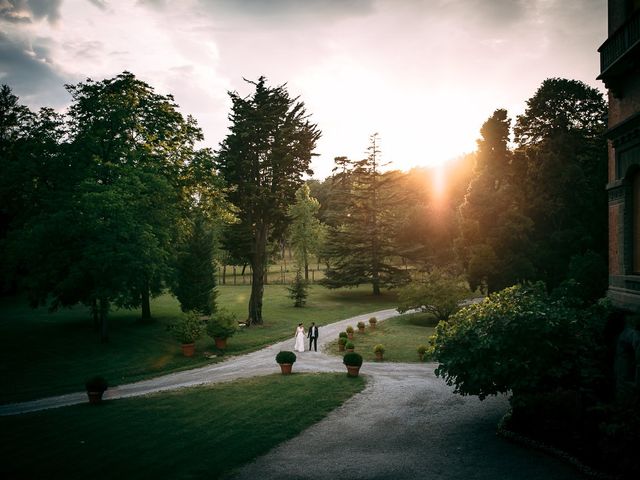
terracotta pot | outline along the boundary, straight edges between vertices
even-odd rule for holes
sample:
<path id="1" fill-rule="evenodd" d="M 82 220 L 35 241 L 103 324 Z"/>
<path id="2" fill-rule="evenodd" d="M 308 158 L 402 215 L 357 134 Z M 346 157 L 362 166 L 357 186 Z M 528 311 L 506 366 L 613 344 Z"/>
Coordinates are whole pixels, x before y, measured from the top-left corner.
<path id="1" fill-rule="evenodd" d="M 227 345 L 227 340 L 226 338 L 214 337 L 215 344 L 218 349 L 222 350 L 226 349 Z"/>
<path id="2" fill-rule="evenodd" d="M 348 339 L 352 340 L 353 338 L 353 332 L 348 332 L 347 331 Z"/>
<path id="3" fill-rule="evenodd" d="M 92 404 L 97 404 L 101 403 L 103 395 L 104 392 L 100 391 L 88 391 L 87 394 L 89 399 L 89 403 Z"/>
<path id="4" fill-rule="evenodd" d="M 359 333 L 364 333 L 365 329 L 364 327 L 360 328 L 359 326 L 358 329 Z"/>
<path id="5" fill-rule="evenodd" d="M 282 374 L 285 375 L 291 374 L 292 370 L 292 364 L 279 364 L 281 369 Z"/>
<path id="6" fill-rule="evenodd" d="M 370 324 L 370 328 L 373 329 L 377 328 L 376 327 L 376 325 L 377 324 L 374 323 Z"/>
<path id="7" fill-rule="evenodd" d="M 181 347 L 183 355 L 183 356 L 187 357 L 191 357 L 194 355 L 195 351 L 195 343 L 190 343 L 186 344 L 182 344 Z"/>
<path id="8" fill-rule="evenodd" d="M 383 358 L 383 353 L 381 352 L 375 352 L 376 359 L 377 361 L 381 361 Z"/>
<path id="9" fill-rule="evenodd" d="M 347 375 L 351 377 L 357 377 L 359 374 L 360 367 L 358 366 L 350 366 L 348 365 L 346 366 L 348 371 Z"/>
<path id="10" fill-rule="evenodd" d="M 345 345 L 343 344 L 338 344 L 339 350 L 340 351 L 344 351 L 345 349 Z"/>

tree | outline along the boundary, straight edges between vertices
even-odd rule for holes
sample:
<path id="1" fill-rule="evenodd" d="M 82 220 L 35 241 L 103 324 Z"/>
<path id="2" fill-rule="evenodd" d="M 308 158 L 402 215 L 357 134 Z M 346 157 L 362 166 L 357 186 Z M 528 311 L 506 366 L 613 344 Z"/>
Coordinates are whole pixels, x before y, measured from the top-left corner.
<path id="1" fill-rule="evenodd" d="M 213 227 L 201 214 L 196 214 L 182 244 L 178 250 L 175 285 L 173 291 L 179 301 L 183 312 L 194 311 L 204 315 L 211 315 L 215 310 L 216 288 L 214 258 L 214 232 Z"/>
<path id="2" fill-rule="evenodd" d="M 463 278 L 448 275 L 439 270 L 434 270 L 426 275 L 423 280 L 415 280 L 400 288 L 398 294 L 399 300 L 398 311 L 402 313 L 415 309 L 430 313 L 438 320 L 447 321 L 449 317 L 459 310 L 462 302 L 468 298 L 471 294 Z"/>
<path id="3" fill-rule="evenodd" d="M 256 87 L 253 95 L 243 98 L 236 92 L 229 92 L 232 104 L 230 132 L 220 145 L 216 160 L 218 170 L 229 186 L 234 187 L 229 193 L 229 199 L 237 207 L 239 220 L 251 239 L 250 256 L 253 275 L 250 295 L 247 324 L 262 324 L 262 301 L 264 290 L 264 278 L 267 261 L 267 246 L 270 239 L 280 238 L 287 224 L 287 208 L 294 200 L 295 192 L 303 184 L 302 175 L 312 173 L 309 167 L 313 150 L 321 134 L 316 125 L 310 122 L 303 103 L 289 96 L 285 85 L 268 88 L 265 77 L 260 77 L 257 82 L 248 82 Z"/>
<path id="4" fill-rule="evenodd" d="M 338 288 L 344 286 L 356 286 L 362 284 L 372 284 L 373 295 L 381 295 L 381 287 L 391 287 L 402 283 L 407 280 L 407 273 L 388 262 L 391 257 L 399 253 L 394 241 L 398 225 L 397 210 L 403 199 L 397 196 L 397 191 L 392 187 L 399 177 L 397 171 L 383 175 L 380 171 L 380 152 L 377 142 L 377 133 L 370 137 L 369 154 L 365 159 L 353 162 L 342 161 L 344 169 L 335 180 L 345 193 L 344 203 L 345 208 L 336 209 L 332 213 L 335 217 L 331 222 L 327 244 L 324 254 L 331 262 L 322 283 L 329 288 Z"/>
<path id="5" fill-rule="evenodd" d="M 569 274 L 569 265 L 573 256 L 579 256 L 591 251 L 607 260 L 607 195 L 603 186 L 607 181 L 607 146 L 603 134 L 606 128 L 606 104 L 600 92 L 579 81 L 555 78 L 545 80 L 529 100 L 524 114 L 518 117 L 514 130 L 521 173 L 524 211 L 535 224 L 532 240 L 535 246 L 531 256 L 539 273 L 536 277 L 544 280 L 551 288 L 557 285 Z"/>
<path id="6" fill-rule="evenodd" d="M 307 281 L 302 278 L 301 269 L 298 269 L 294 280 L 291 285 L 287 288 L 289 293 L 289 297 L 294 301 L 294 307 L 302 307 L 305 305 L 308 294 L 307 289 Z"/>
<path id="7" fill-rule="evenodd" d="M 326 233 L 325 226 L 320 222 L 316 216 L 319 210 L 320 206 L 319 202 L 314 198 L 310 196 L 310 188 L 305 184 L 298 189 L 295 194 L 296 202 L 289 207 L 288 213 L 291 220 L 290 232 L 291 244 L 294 250 L 297 265 L 299 269 L 304 267 L 304 280 L 309 281 L 308 267 L 309 261 L 309 255 L 318 253 L 324 239 Z"/>
<path id="8" fill-rule="evenodd" d="M 482 126 L 476 159 L 476 165 L 474 175 L 460 209 L 460 225 L 461 235 L 457 241 L 458 252 L 463 262 L 471 290 L 478 288 L 491 292 L 530 278 L 534 275 L 534 267 L 530 260 L 531 247 L 529 237 L 533 224 L 523 211 L 521 199 L 522 194 L 517 187 L 517 177 L 513 161 L 513 156 L 508 147 L 510 128 L 510 121 L 505 110 L 497 110 Z"/>

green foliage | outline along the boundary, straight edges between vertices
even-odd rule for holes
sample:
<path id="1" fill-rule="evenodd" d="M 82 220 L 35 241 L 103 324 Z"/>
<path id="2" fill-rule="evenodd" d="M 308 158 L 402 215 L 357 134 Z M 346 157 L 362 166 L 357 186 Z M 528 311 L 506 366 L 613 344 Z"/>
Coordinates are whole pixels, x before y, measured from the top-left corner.
<path id="1" fill-rule="evenodd" d="M 362 365 L 363 361 L 363 357 L 359 354 L 355 352 L 349 352 L 344 355 L 343 359 L 343 363 L 348 366 L 360 367 Z"/>
<path id="2" fill-rule="evenodd" d="M 366 159 L 352 162 L 344 157 L 335 158 L 339 168 L 344 170 L 332 176 L 334 195 L 341 197 L 331 203 L 331 226 L 322 256 L 328 260 L 328 266 L 322 284 L 330 288 L 371 284 L 374 295 L 380 295 L 383 287 L 391 288 L 407 280 L 407 272 L 390 263 L 390 258 L 399 255 L 399 251 L 393 240 L 395 231 L 400 222 L 395 212 L 403 202 L 399 189 L 393 188 L 400 176 L 397 171 L 382 175 L 377 134 L 373 134 L 370 140 L 369 154 Z"/>
<path id="3" fill-rule="evenodd" d="M 350 341 L 346 341 L 345 346 L 346 349 L 354 349 L 355 347 L 354 343 Z"/>
<path id="4" fill-rule="evenodd" d="M 85 387 L 88 392 L 103 392 L 107 390 L 108 384 L 104 377 L 100 376 L 95 376 L 88 379 L 85 383 Z"/>
<path id="5" fill-rule="evenodd" d="M 455 277 L 435 269 L 420 280 L 414 280 L 405 286 L 401 287 L 398 294 L 399 300 L 398 311 L 402 313 L 415 309 L 430 313 L 440 320 L 446 320 L 460 308 L 460 303 L 471 295 L 465 280 L 460 277 Z"/>
<path id="6" fill-rule="evenodd" d="M 374 353 L 384 353 L 385 351 L 384 345 L 380 344 L 376 344 L 374 348 Z"/>
<path id="7" fill-rule="evenodd" d="M 375 317 L 370 317 L 372 318 L 368 318 L 370 319 L 368 320 L 371 325 L 375 325 L 377 322 L 377 318 Z"/>
<path id="8" fill-rule="evenodd" d="M 203 315 L 210 315 L 215 309 L 216 285 L 214 261 L 213 255 L 214 251 L 214 237 L 213 226 L 201 215 L 196 215 L 191 223 L 185 238 L 179 248 L 177 259 L 175 282 L 172 290 L 180 302 L 182 311 L 196 311 Z"/>
<path id="9" fill-rule="evenodd" d="M 365 327 L 365 323 L 361 321 L 360 320 L 357 324 L 358 329 L 364 329 Z"/>
<path id="10" fill-rule="evenodd" d="M 300 268 L 298 269 L 295 277 L 291 285 L 287 289 L 289 293 L 289 297 L 294 301 L 294 307 L 302 307 L 306 304 L 306 299 L 308 296 L 308 283 L 303 279 Z"/>
<path id="11" fill-rule="evenodd" d="M 297 358 L 295 353 L 290 351 L 280 351 L 276 356 L 276 362 L 279 364 L 294 364 Z"/>
<path id="12" fill-rule="evenodd" d="M 351 326 L 347 326 L 345 330 L 347 334 L 352 333 L 354 333 L 354 328 Z"/>
<path id="13" fill-rule="evenodd" d="M 417 353 L 423 355 L 428 351 L 428 347 L 425 345 L 419 345 L 417 348 Z"/>
<path id="14" fill-rule="evenodd" d="M 208 335 L 213 338 L 217 338 L 226 339 L 234 335 L 238 327 L 238 323 L 236 315 L 224 309 L 218 309 L 207 322 L 206 329 Z"/>
<path id="15" fill-rule="evenodd" d="M 346 337 L 339 337 L 338 342 L 338 344 L 345 346 L 348 341 Z"/>
<path id="16" fill-rule="evenodd" d="M 188 312 L 182 314 L 178 321 L 172 324 L 168 327 L 175 338 L 180 342 L 184 344 L 194 343 L 198 339 L 201 337 L 205 329 L 205 323 L 196 312 Z"/>
<path id="17" fill-rule="evenodd" d="M 339 334 L 339 338 L 345 338 L 345 340 L 348 336 L 347 332 L 340 332 Z"/>
<path id="18" fill-rule="evenodd" d="M 600 305 L 583 310 L 575 307 L 575 300 L 564 298 L 553 299 L 547 293 L 542 283 L 529 286 L 518 285 L 493 294 L 482 302 L 462 309 L 447 322 L 438 323 L 434 340 L 434 355 L 439 363 L 436 374 L 455 387 L 456 392 L 465 395 L 477 395 L 482 399 L 489 395 L 512 392 L 514 401 L 525 398 L 527 394 L 565 388 L 593 389 L 597 378 L 593 369 L 598 357 L 598 338 L 606 313 Z"/>
<path id="19" fill-rule="evenodd" d="M 253 274 L 248 323 L 262 324 L 262 300 L 264 284 L 264 272 L 267 259 L 267 247 L 269 240 L 281 238 L 288 222 L 287 209 L 294 202 L 295 193 L 302 184 L 302 174 L 312 173 L 309 167 L 313 150 L 321 134 L 316 125 L 309 122 L 303 103 L 289 96 L 286 86 L 267 87 L 265 77 L 260 77 L 257 82 L 250 82 L 256 89 L 251 96 L 244 97 L 235 92 L 229 92 L 232 104 L 230 132 L 221 144 L 216 160 L 216 167 L 231 189 L 229 199 L 237 207 L 239 220 L 251 240 L 250 259 Z"/>
<path id="20" fill-rule="evenodd" d="M 290 231 L 290 239 L 297 265 L 299 269 L 304 268 L 305 274 L 305 280 L 308 281 L 308 267 L 310 255 L 317 255 L 326 235 L 326 226 L 321 223 L 317 217 L 320 206 L 319 202 L 314 198 L 310 196 L 310 187 L 305 183 L 295 193 L 295 203 L 288 208 L 288 214 L 291 220 Z"/>

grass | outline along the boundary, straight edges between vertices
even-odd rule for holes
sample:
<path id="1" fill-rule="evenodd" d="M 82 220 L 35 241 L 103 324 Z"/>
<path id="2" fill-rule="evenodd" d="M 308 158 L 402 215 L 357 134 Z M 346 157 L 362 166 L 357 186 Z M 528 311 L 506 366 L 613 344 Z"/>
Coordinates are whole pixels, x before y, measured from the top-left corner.
<path id="1" fill-rule="evenodd" d="M 358 333 L 355 323 L 353 326 L 355 330 L 353 342 L 355 346 L 355 351 L 361 354 L 365 361 L 375 361 L 374 347 L 378 344 L 382 344 L 385 348 L 384 361 L 393 362 L 420 362 L 416 348 L 421 344 L 428 345 L 429 337 L 433 335 L 435 326 L 437 322 L 432 316 L 422 313 L 414 313 L 392 318 L 378 323 L 375 329 L 371 329 L 368 323 L 363 334 Z M 337 339 L 327 345 L 327 352 L 342 356 L 343 352 L 338 352 Z"/>
<path id="2" fill-rule="evenodd" d="M 33 310 L 20 301 L 3 299 L 0 305 L 0 336 L 3 340 L 3 347 L 0 351 L 0 376 L 3 380 L 0 392 L 0 404 L 83 390 L 86 378 L 98 374 L 103 375 L 112 386 L 216 362 L 221 358 L 209 359 L 202 354 L 207 351 L 217 353 L 212 339 L 206 336 L 197 342 L 196 356 L 188 358 L 182 356 L 179 344 L 165 328 L 180 314 L 178 302 L 171 295 L 164 295 L 152 301 L 152 314 L 155 321 L 149 324 L 137 323 L 140 312 L 124 310 L 113 311 L 110 316 L 110 343 L 100 344 L 86 308 L 82 306 L 49 314 L 45 308 Z M 298 322 L 325 324 L 359 314 L 396 306 L 396 297 L 388 293 L 380 297 L 372 297 L 369 288 L 331 291 L 319 286 L 311 286 L 306 308 L 294 308 L 283 285 L 266 285 L 263 310 L 264 325 L 247 328 L 229 339 L 226 355 L 234 355 L 249 352 L 288 338 L 292 338 Z M 219 288 L 218 304 L 237 314 L 239 319 L 245 318 L 250 291 L 248 286 L 223 286 Z"/>
<path id="3" fill-rule="evenodd" d="M 343 374 L 294 374 L 288 376 L 276 375 L 213 386 L 188 389 L 136 398 L 111 401 L 95 406 L 86 404 L 12 417 L 0 417 L 0 446 L 4 458 L 0 467 L 0 478 L 96 478 L 216 478 L 262 454 L 320 420 L 350 397 L 364 388 L 364 379 L 350 378 Z"/>

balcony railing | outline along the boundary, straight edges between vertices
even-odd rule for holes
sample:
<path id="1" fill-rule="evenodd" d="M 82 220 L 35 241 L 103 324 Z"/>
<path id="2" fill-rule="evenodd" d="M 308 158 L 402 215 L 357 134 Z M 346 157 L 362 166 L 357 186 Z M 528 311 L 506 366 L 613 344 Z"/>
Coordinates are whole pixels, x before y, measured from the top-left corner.
<path id="1" fill-rule="evenodd" d="M 602 75 L 620 58 L 630 49 L 640 42 L 640 10 L 631 17 L 617 30 L 606 40 L 598 50 L 600 53 L 600 70 Z"/>

